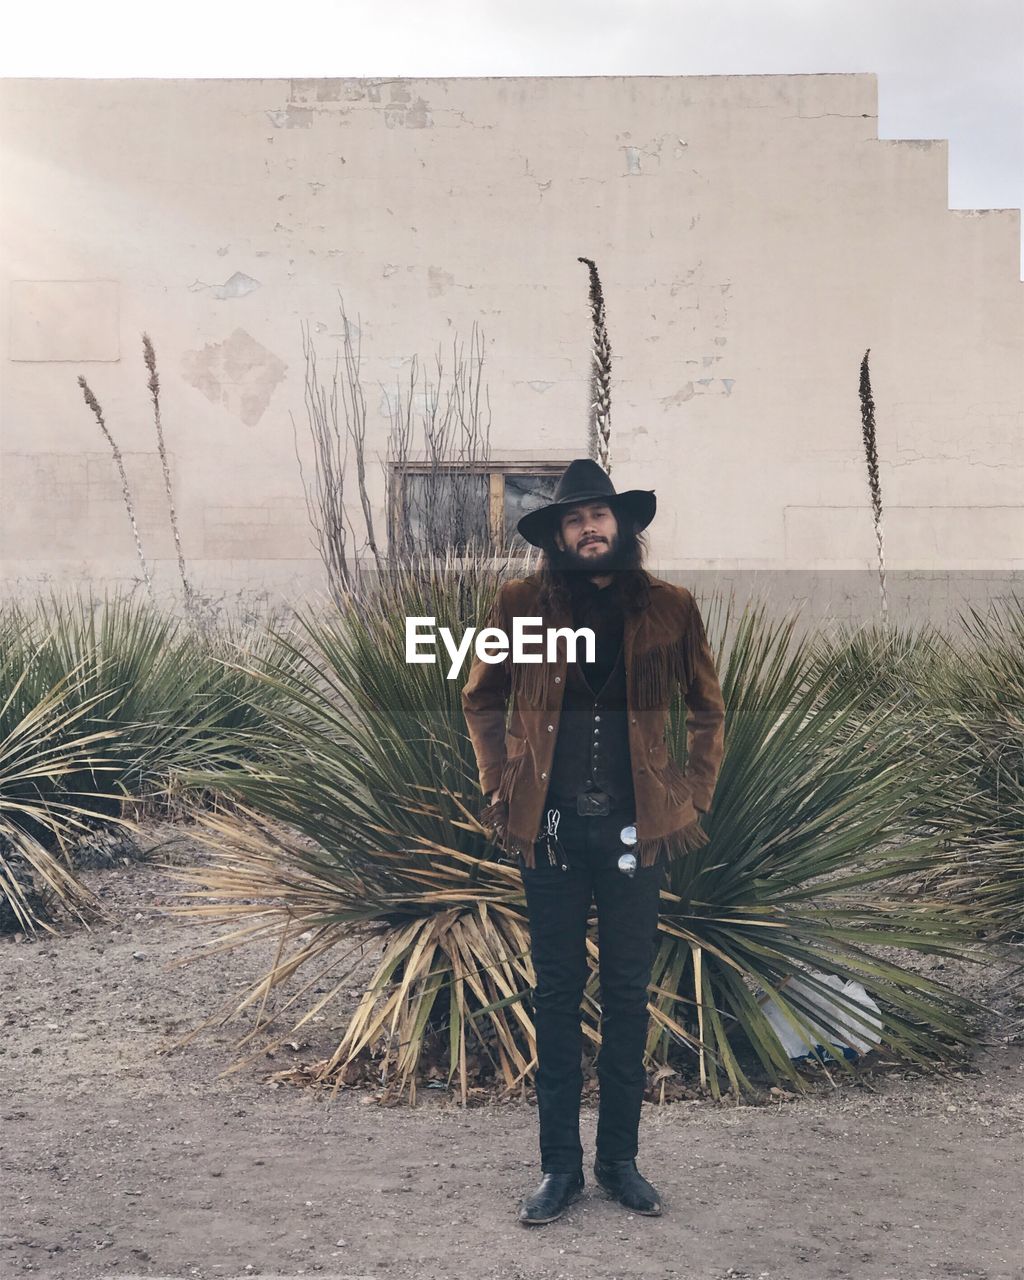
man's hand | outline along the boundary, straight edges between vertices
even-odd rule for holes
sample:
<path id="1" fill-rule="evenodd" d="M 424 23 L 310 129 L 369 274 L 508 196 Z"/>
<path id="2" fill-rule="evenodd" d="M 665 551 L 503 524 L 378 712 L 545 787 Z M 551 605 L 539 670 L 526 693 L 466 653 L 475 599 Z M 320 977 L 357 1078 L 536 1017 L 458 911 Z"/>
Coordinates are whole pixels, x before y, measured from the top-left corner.
<path id="1" fill-rule="evenodd" d="M 500 845 L 503 845 L 507 815 L 507 806 L 498 801 L 498 791 L 496 790 L 487 795 L 485 804 L 481 812 L 480 816 L 485 828 L 490 834 L 490 838 Z"/>

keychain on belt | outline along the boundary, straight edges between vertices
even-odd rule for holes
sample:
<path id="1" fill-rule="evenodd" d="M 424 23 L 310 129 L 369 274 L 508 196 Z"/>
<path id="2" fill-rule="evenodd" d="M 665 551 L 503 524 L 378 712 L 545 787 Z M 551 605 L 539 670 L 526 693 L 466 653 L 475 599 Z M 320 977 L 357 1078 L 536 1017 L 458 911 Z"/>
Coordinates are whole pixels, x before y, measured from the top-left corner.
<path id="1" fill-rule="evenodd" d="M 559 865 L 563 871 L 567 871 L 568 867 L 564 854 L 564 849 L 557 837 L 557 832 L 561 816 L 559 809 L 548 809 L 546 820 L 545 840 L 549 862 L 554 866 Z"/>

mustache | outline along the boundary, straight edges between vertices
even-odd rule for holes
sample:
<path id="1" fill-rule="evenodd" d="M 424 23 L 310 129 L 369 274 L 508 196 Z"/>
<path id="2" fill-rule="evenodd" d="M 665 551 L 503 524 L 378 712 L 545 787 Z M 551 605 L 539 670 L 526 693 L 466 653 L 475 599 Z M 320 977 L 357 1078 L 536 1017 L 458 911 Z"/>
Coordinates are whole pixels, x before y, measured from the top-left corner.
<path id="1" fill-rule="evenodd" d="M 599 538 L 595 540 L 604 544 L 598 557 L 585 556 L 582 552 L 584 544 L 578 544 L 577 550 L 566 550 L 553 556 L 551 560 L 552 567 L 571 574 L 594 572 L 593 563 L 596 559 L 601 562 L 601 571 L 604 572 L 628 568 L 631 560 L 630 552 L 620 539 L 614 547 L 607 539 Z"/>

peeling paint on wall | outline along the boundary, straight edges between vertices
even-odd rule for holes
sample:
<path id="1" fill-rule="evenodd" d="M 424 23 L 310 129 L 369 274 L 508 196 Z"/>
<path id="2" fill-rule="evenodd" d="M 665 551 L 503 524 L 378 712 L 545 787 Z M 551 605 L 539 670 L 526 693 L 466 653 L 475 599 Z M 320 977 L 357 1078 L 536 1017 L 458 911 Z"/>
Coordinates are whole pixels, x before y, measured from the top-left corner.
<path id="1" fill-rule="evenodd" d="M 223 342 L 204 346 L 201 350 L 185 352 L 182 359 L 182 376 L 212 402 L 221 406 L 248 426 L 254 426 L 260 421 L 276 388 L 285 376 L 287 364 L 261 344 L 243 329 L 238 328 Z"/>
<path id="2" fill-rule="evenodd" d="M 306 102 L 312 100 L 319 102 L 342 101 L 350 101 L 357 100 L 365 96 L 358 81 L 335 78 L 321 79 L 291 79 L 290 84 L 290 97 L 293 101 Z"/>
<path id="3" fill-rule="evenodd" d="M 273 110 L 267 110 L 266 115 L 275 129 L 311 128 L 316 112 L 308 108 L 289 106 L 283 109 Z"/>
<path id="4" fill-rule="evenodd" d="M 456 284 L 455 278 L 451 273 L 430 265 L 428 269 L 428 294 L 433 297 L 441 296 Z"/>
<path id="5" fill-rule="evenodd" d="M 660 402 L 665 409 L 677 406 L 691 399 L 695 394 L 693 381 L 689 381 L 678 391 L 670 396 L 661 398 Z"/>
<path id="6" fill-rule="evenodd" d="M 623 149 L 625 153 L 627 166 L 627 176 L 641 175 L 646 172 L 655 172 L 660 169 L 662 152 L 665 140 L 664 136 L 652 138 L 645 146 L 629 145 L 624 145 Z M 618 136 L 630 138 L 629 132 Z M 676 155 L 682 154 L 677 151 Z"/>
<path id="7" fill-rule="evenodd" d="M 410 104 L 408 93 L 400 84 L 391 88 L 391 100 L 384 108 L 384 119 L 389 129 L 398 126 L 409 128 L 433 128 L 433 118 L 428 104 L 424 98 L 418 97 Z"/>
<path id="8" fill-rule="evenodd" d="M 197 292 L 208 291 L 216 298 L 222 300 L 234 299 L 242 297 L 261 287 L 261 282 L 241 272 L 236 272 L 222 285 L 211 285 L 197 279 L 189 288 L 189 292 Z"/>
<path id="9" fill-rule="evenodd" d="M 943 146 L 947 145 L 947 140 L 943 139 L 882 139 L 883 142 L 914 150 L 929 151 L 938 146 Z"/>

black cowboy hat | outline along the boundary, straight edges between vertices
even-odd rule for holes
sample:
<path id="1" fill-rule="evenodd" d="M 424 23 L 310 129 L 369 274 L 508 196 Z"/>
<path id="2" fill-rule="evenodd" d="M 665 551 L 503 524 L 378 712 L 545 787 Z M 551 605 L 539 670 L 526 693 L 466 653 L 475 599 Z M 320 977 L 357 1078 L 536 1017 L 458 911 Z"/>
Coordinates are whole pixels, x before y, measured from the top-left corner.
<path id="1" fill-rule="evenodd" d="M 545 537 L 557 528 L 562 513 L 571 507 L 582 503 L 605 500 L 617 515 L 622 511 L 634 520 L 638 531 L 646 527 L 654 517 L 656 506 L 654 490 L 633 489 L 617 493 L 608 475 L 596 461 L 588 458 L 572 460 L 558 480 L 553 501 L 522 516 L 517 524 L 517 529 L 524 539 L 535 546 L 543 547 Z"/>

